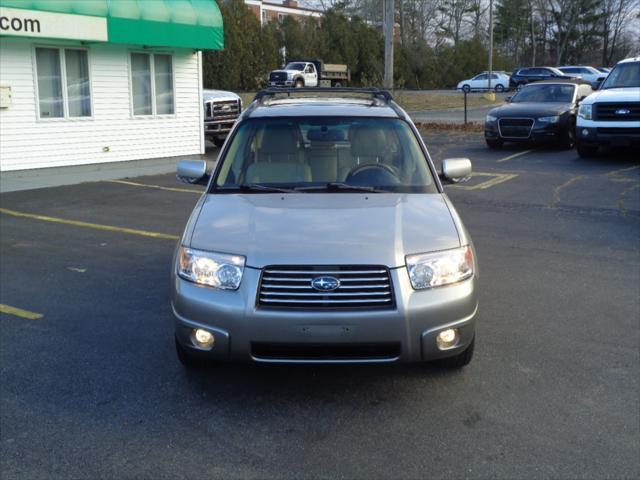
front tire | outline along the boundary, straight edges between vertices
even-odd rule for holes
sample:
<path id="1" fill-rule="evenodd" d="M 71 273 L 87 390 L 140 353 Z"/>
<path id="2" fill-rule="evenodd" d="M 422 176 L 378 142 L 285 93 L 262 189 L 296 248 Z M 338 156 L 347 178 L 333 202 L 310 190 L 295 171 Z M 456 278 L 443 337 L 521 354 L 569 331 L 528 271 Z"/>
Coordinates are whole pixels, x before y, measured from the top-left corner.
<path id="1" fill-rule="evenodd" d="M 575 128 L 576 123 L 575 118 L 570 118 L 567 122 L 567 128 L 564 133 L 563 137 L 560 141 L 561 148 L 566 149 L 572 149 L 575 145 L 576 141 Z"/>
<path id="2" fill-rule="evenodd" d="M 463 367 L 469 364 L 473 357 L 475 341 L 475 335 L 473 339 L 467 348 L 462 352 L 454 356 L 441 359 L 434 361 L 435 365 L 441 368 L 448 369 L 458 369 Z"/>
<path id="3" fill-rule="evenodd" d="M 584 144 L 578 141 L 576 147 L 577 147 L 577 151 L 580 157 L 585 158 L 590 158 L 595 157 L 598 151 L 598 146 Z"/>
<path id="4" fill-rule="evenodd" d="M 490 139 L 486 138 L 485 140 L 488 147 L 492 149 L 501 149 L 504 143 L 502 139 Z"/>
<path id="5" fill-rule="evenodd" d="M 294 87 L 297 88 L 303 88 L 304 86 L 304 81 L 301 79 L 297 79 L 296 81 L 295 79 Z"/>

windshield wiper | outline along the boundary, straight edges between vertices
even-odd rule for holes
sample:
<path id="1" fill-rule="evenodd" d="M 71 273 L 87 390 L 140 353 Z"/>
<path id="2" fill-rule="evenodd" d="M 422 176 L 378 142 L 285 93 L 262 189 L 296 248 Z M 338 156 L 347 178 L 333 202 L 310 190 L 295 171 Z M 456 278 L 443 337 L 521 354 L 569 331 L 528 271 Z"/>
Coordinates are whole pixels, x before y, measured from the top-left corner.
<path id="1" fill-rule="evenodd" d="M 273 192 L 286 193 L 299 193 L 297 190 L 288 188 L 252 183 L 245 183 L 243 184 L 218 187 L 222 190 L 230 190 L 253 191 Z"/>
<path id="2" fill-rule="evenodd" d="M 388 193 L 387 191 L 368 186 L 364 186 L 352 185 L 341 182 L 329 182 L 325 184 L 317 186 L 300 187 L 295 190 L 302 191 L 309 191 L 320 190 L 333 191 L 342 190 L 363 191 L 371 193 Z"/>

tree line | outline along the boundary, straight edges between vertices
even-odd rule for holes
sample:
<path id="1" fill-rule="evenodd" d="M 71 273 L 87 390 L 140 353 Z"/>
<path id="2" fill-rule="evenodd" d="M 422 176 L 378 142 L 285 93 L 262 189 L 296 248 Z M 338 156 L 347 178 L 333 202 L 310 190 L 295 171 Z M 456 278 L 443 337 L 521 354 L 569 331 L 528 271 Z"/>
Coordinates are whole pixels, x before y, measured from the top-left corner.
<path id="1" fill-rule="evenodd" d="M 281 67 L 284 60 L 280 53 L 283 46 L 286 51 L 286 60 L 301 58 L 320 58 L 329 63 L 345 63 L 350 67 L 353 86 L 382 86 L 384 50 L 382 30 L 383 0 L 309 0 L 326 11 L 321 18 L 308 17 L 298 21 L 291 17 L 261 25 L 259 20 L 241 0 L 217 0 L 224 20 L 225 49 L 220 51 L 205 52 L 203 70 L 205 87 L 241 91 L 251 91 L 264 86 L 269 71 Z M 640 0 L 494 0 L 494 70 L 510 70 L 519 66 L 574 64 L 610 65 L 630 54 L 640 43 L 640 33 L 631 26 L 640 22 L 638 15 Z M 487 69 L 489 24 L 488 19 L 488 0 L 395 0 L 396 12 L 394 70 L 394 85 L 400 88 L 446 88 Z"/>

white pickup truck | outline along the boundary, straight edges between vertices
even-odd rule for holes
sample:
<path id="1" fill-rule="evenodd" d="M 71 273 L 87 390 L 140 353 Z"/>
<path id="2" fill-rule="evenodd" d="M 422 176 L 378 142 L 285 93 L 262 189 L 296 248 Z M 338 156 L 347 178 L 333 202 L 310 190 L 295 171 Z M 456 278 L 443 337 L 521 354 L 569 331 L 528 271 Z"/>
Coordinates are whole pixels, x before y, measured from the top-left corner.
<path id="1" fill-rule="evenodd" d="M 629 147 L 640 148 L 640 56 L 620 61 L 609 74 L 596 91 L 581 102 L 578 112 L 576 128 L 577 152 L 582 157 L 590 157 L 596 154 L 600 146 Z"/>
<path id="2" fill-rule="evenodd" d="M 310 60 L 298 60 L 289 62 L 283 69 L 270 71 L 268 78 L 268 85 L 271 87 L 293 87 L 297 88 L 306 87 L 345 87 L 350 79 L 350 72 L 347 65 L 339 64 L 325 64 L 322 60 L 316 59 Z"/>
<path id="3" fill-rule="evenodd" d="M 204 114 L 204 130 L 205 136 L 213 142 L 216 146 L 221 147 L 239 115 L 242 111 L 242 100 L 237 94 L 227 91 L 205 89 L 203 92 Z"/>

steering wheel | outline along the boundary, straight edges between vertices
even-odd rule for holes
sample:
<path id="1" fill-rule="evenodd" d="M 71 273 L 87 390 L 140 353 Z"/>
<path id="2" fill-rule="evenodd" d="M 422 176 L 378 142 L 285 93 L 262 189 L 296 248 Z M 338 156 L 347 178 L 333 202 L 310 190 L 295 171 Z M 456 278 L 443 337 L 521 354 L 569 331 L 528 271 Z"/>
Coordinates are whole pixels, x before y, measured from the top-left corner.
<path id="1" fill-rule="evenodd" d="M 370 174 L 377 175 L 380 180 L 379 182 L 375 182 L 375 184 L 393 184 L 391 185 L 400 184 L 399 171 L 396 167 L 387 164 L 377 163 L 372 163 L 370 164 L 364 164 L 355 166 L 354 168 L 350 170 L 346 177 L 345 183 L 348 183 L 352 180 L 357 179 L 354 177 L 363 176 L 364 172 L 369 172 Z"/>

